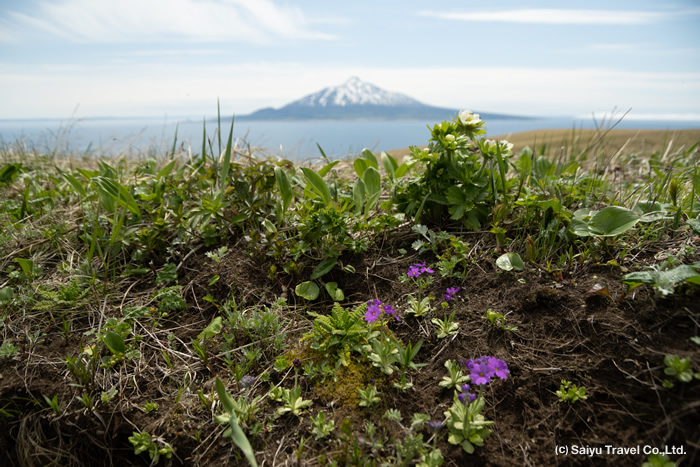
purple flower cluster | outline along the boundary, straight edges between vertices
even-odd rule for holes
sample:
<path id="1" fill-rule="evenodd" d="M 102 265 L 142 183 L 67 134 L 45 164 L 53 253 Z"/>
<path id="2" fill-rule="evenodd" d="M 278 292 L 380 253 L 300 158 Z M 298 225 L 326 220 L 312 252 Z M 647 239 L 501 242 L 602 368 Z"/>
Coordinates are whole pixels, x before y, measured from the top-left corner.
<path id="1" fill-rule="evenodd" d="M 393 316 L 397 320 L 399 320 L 395 310 L 392 306 L 387 304 L 383 304 L 380 300 L 376 299 L 367 302 L 367 310 L 364 316 L 366 321 L 371 323 L 377 320 L 383 311 L 387 314 Z"/>
<path id="2" fill-rule="evenodd" d="M 479 385 L 489 384 L 494 376 L 502 380 L 505 380 L 510 372 L 507 365 L 503 360 L 489 356 L 484 356 L 473 360 L 468 360 L 465 365 L 470 372 L 469 376 L 472 384 Z"/>
<path id="3" fill-rule="evenodd" d="M 451 300 L 453 295 L 457 293 L 460 289 L 460 287 L 450 287 L 446 289 L 446 292 L 444 296 L 446 302 Z"/>
<path id="4" fill-rule="evenodd" d="M 241 388 L 246 388 L 251 386 L 256 382 L 256 378 L 247 374 L 240 379 L 238 383 Z"/>
<path id="5" fill-rule="evenodd" d="M 427 267 L 425 262 L 423 263 L 416 263 L 410 266 L 406 276 L 414 278 L 420 277 L 419 276 L 424 273 L 432 274 L 435 272 L 429 267 Z"/>

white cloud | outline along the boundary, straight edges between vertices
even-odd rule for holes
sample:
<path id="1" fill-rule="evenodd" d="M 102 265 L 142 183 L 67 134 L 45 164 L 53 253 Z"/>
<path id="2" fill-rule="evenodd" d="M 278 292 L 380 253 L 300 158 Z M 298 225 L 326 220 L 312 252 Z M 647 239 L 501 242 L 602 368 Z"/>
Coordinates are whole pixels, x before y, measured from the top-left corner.
<path id="1" fill-rule="evenodd" d="M 27 37 L 38 30 L 79 42 L 102 43 L 141 42 L 145 41 L 168 42 L 206 41 L 211 42 L 229 41 L 268 42 L 281 39 L 333 39 L 332 35 L 314 31 L 310 29 L 302 11 L 296 7 L 277 5 L 270 0 L 247 1 L 243 0 L 119 0 L 60 0 L 55 2 L 44 0 L 33 8 L 31 14 L 15 11 L 0 25 L 0 30 L 5 30 L 5 42 L 10 35 Z"/>
<path id="2" fill-rule="evenodd" d="M 624 10 L 561 9 L 513 9 L 515 10 L 465 12 L 421 11 L 418 15 L 450 20 L 478 22 L 497 22 L 559 25 L 633 25 L 653 23 L 664 17 L 665 13 L 655 12 Z"/>

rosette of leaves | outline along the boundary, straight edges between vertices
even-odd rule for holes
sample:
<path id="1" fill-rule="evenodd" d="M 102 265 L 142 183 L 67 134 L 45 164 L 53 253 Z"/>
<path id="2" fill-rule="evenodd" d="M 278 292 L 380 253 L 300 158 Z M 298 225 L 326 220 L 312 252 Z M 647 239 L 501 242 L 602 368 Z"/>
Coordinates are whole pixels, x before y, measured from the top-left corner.
<path id="1" fill-rule="evenodd" d="M 455 391 L 453 405 L 448 411 L 444 412 L 449 433 L 448 442 L 454 445 L 461 445 L 465 452 L 471 454 L 475 451 L 475 446 L 481 447 L 484 443 L 485 439 L 493 432 L 487 427 L 493 425 L 494 421 L 487 421 L 481 413 L 485 404 L 483 397 L 478 397 L 475 401 L 468 404 L 462 403 Z"/>

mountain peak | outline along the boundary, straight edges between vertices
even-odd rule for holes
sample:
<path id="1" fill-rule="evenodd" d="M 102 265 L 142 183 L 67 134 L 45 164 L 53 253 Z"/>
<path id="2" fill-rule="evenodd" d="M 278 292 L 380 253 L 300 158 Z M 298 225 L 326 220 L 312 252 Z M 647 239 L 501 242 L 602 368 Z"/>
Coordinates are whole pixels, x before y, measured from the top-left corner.
<path id="1" fill-rule="evenodd" d="M 291 106 L 314 107 L 323 107 L 338 106 L 342 107 L 358 105 L 402 106 L 419 104 L 417 101 L 403 94 L 387 91 L 367 82 L 362 81 L 358 76 L 352 76 L 341 85 L 326 88 L 316 93 L 308 95 L 288 105 Z"/>

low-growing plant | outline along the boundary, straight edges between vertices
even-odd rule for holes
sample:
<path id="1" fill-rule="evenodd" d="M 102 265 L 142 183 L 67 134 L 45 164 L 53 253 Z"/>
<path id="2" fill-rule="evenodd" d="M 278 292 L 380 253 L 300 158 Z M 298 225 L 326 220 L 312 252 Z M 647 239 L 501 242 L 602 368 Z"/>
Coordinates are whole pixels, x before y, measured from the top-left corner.
<path id="1" fill-rule="evenodd" d="M 517 331 L 517 326 L 506 326 L 506 320 L 504 315 L 493 311 L 492 309 L 488 309 L 486 313 L 483 318 L 493 327 L 497 327 L 505 331 Z"/>
<path id="2" fill-rule="evenodd" d="M 431 309 L 430 302 L 431 296 L 422 297 L 423 292 L 432 282 L 432 275 L 434 271 L 424 263 L 417 263 L 410 266 L 406 275 L 401 277 L 401 281 L 408 282 L 418 288 L 418 295 L 416 299 L 413 295 L 409 295 L 407 313 L 412 314 L 417 317 L 421 317 L 427 314 Z"/>
<path id="3" fill-rule="evenodd" d="M 444 318 L 442 320 L 438 318 L 434 318 L 430 321 L 437 326 L 437 338 L 442 339 L 454 335 L 458 334 L 459 323 L 454 321 L 455 311 L 454 311 L 449 315 L 445 314 Z"/>
<path id="4" fill-rule="evenodd" d="M 47 396 L 43 396 L 44 399 L 47 405 L 54 413 L 56 415 L 60 416 L 63 411 L 65 407 L 64 404 L 60 404 L 58 400 L 58 395 L 54 395 L 53 398 L 48 398 Z"/>
<path id="5" fill-rule="evenodd" d="M 555 392 L 561 402 L 567 402 L 573 404 L 579 401 L 583 401 L 587 399 L 586 388 L 581 386 L 580 387 L 574 384 L 569 381 L 563 379 L 562 378 L 560 388 Z"/>
<path id="6" fill-rule="evenodd" d="M 290 413 L 296 416 L 300 416 L 303 410 L 309 407 L 313 404 L 313 401 L 303 399 L 301 395 L 301 388 L 296 382 L 293 388 L 289 389 L 278 386 L 272 389 L 270 393 L 270 399 L 281 402 L 285 405 L 277 410 L 277 415 L 280 416 Z"/>
<path id="7" fill-rule="evenodd" d="M 311 418 L 311 422 L 313 427 L 312 433 L 317 441 L 324 438 L 331 434 L 335 427 L 335 423 L 332 419 L 326 424 L 325 412 L 321 411 L 316 416 Z"/>
<path id="8" fill-rule="evenodd" d="M 158 464 L 161 455 L 170 460 L 176 450 L 171 445 L 160 438 L 155 439 L 146 431 L 141 432 L 135 432 L 128 438 L 134 449 L 134 454 L 137 455 L 147 451 L 152 464 Z"/>
<path id="9" fill-rule="evenodd" d="M 462 393 L 455 392 L 452 407 L 444 413 L 449 433 L 448 442 L 452 444 L 459 445 L 469 454 L 473 453 L 476 447 L 482 446 L 486 438 L 491 434 L 491 430 L 487 427 L 493 425 L 494 421 L 487 421 L 481 413 L 485 405 L 485 400 L 483 396 L 484 387 L 492 382 L 493 377 L 505 380 L 510 372 L 506 363 L 502 360 L 487 355 L 474 360 L 468 360 L 464 366 L 470 371 L 469 378 L 470 384 L 462 384 Z M 479 390 L 477 395 L 471 392 L 471 386 L 476 386 Z"/>
<path id="10" fill-rule="evenodd" d="M 157 403 L 151 401 L 147 401 L 144 405 L 142 409 L 146 414 L 153 412 L 158 410 L 159 406 Z"/>
<path id="11" fill-rule="evenodd" d="M 366 389 L 357 388 L 357 391 L 360 397 L 359 406 L 364 407 L 372 407 L 378 404 L 381 400 L 375 384 L 371 383 L 367 385 Z"/>
<path id="12" fill-rule="evenodd" d="M 5 340 L 0 347 L 0 358 L 11 358 L 15 357 L 18 353 L 20 349 L 11 342 L 9 340 Z"/>
<path id="13" fill-rule="evenodd" d="M 669 376 L 674 377 L 677 381 L 685 383 L 691 382 L 693 378 L 700 379 L 700 372 L 693 373 L 691 366 L 691 358 L 681 358 L 677 355 L 666 355 L 664 358 L 664 365 L 665 363 L 664 373 Z M 666 388 L 671 388 L 675 385 L 667 379 L 663 383 Z"/>
<path id="14" fill-rule="evenodd" d="M 640 271 L 627 274 L 622 278 L 622 282 L 628 285 L 627 292 L 628 292 L 641 285 L 645 284 L 653 286 L 657 293 L 661 296 L 667 296 L 673 294 L 678 285 L 684 283 L 700 286 L 700 262 L 690 265 L 681 265 L 671 268 L 673 261 L 669 261 L 654 267 L 649 271 Z"/>
<path id="15" fill-rule="evenodd" d="M 453 388 L 456 390 L 460 390 L 463 384 L 467 383 L 469 380 L 469 376 L 463 374 L 461 365 L 451 360 L 446 360 L 444 364 L 445 367 L 448 371 L 448 375 L 443 377 L 438 386 L 448 389 Z"/>

